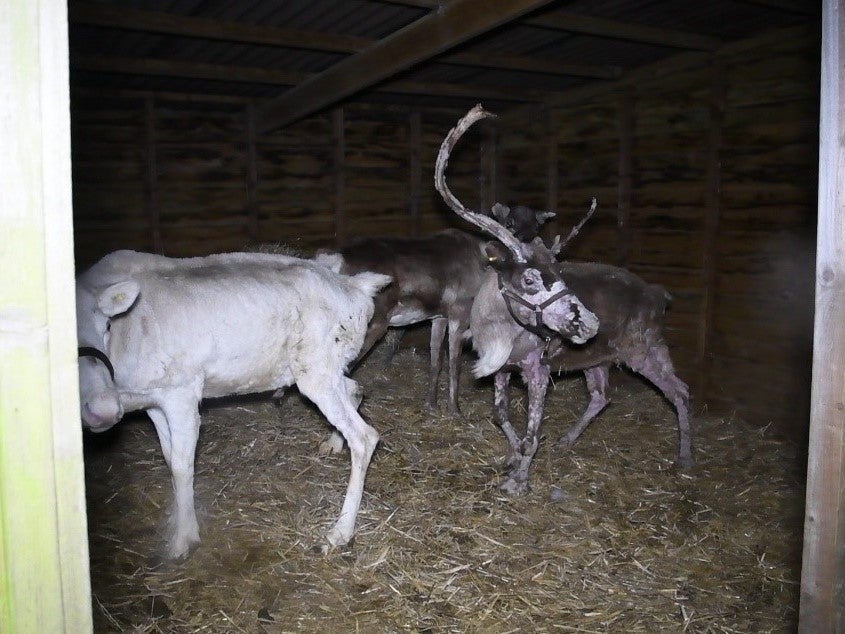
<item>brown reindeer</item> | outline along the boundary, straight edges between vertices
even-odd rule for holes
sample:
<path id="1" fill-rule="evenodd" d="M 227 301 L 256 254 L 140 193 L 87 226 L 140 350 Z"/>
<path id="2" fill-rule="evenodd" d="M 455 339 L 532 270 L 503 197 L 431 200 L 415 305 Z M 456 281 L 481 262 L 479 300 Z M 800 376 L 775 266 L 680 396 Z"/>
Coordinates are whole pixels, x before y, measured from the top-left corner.
<path id="1" fill-rule="evenodd" d="M 482 280 L 486 261 L 484 250 L 485 241 L 479 236 L 455 229 L 447 229 L 431 236 L 418 238 L 365 238 L 353 242 L 339 251 L 342 273 L 353 274 L 368 271 L 390 275 L 394 281 L 376 296 L 374 313 L 358 361 L 362 360 L 391 327 L 402 327 L 424 321 L 431 320 L 430 365 L 426 404 L 433 409 L 436 405 L 443 344 L 448 328 L 449 396 L 448 410 L 453 414 L 460 414 L 458 402 L 459 370 L 462 345 L 468 326 L 471 305 Z M 537 236 L 543 223 L 555 216 L 553 212 L 539 211 L 521 205 L 513 208 L 497 203 L 491 213 L 523 240 L 530 240 Z"/>

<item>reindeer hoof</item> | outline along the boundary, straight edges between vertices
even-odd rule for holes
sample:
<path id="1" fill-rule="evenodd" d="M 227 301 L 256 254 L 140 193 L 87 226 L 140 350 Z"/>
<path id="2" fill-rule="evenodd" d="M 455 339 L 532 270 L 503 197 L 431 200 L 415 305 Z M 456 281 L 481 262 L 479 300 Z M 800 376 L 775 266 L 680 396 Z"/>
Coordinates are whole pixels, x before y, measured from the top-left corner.
<path id="1" fill-rule="evenodd" d="M 679 456 L 676 460 L 674 464 L 675 468 L 680 471 L 686 471 L 691 470 L 694 466 L 694 459 L 690 456 Z"/>
<path id="2" fill-rule="evenodd" d="M 510 476 L 505 482 L 500 485 L 500 490 L 511 496 L 518 496 L 526 494 L 529 490 L 528 483 L 524 481 L 517 480 Z"/>
<path id="3" fill-rule="evenodd" d="M 562 435 L 558 440 L 555 446 L 559 449 L 567 449 L 572 447 L 575 443 L 575 439 L 570 439 L 568 435 Z"/>
<path id="4" fill-rule="evenodd" d="M 339 433 L 332 433 L 329 438 L 322 442 L 318 447 L 318 457 L 327 457 L 333 455 L 338 454 L 342 451 L 344 444 L 344 439 Z"/>

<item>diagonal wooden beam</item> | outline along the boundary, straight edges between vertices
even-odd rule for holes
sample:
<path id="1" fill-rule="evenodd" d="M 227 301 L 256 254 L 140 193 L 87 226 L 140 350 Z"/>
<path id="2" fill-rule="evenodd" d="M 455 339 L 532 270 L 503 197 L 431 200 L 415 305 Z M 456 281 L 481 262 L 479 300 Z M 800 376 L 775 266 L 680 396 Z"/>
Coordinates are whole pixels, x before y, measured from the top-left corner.
<path id="1" fill-rule="evenodd" d="M 241 43 L 313 50 L 337 53 L 357 53 L 374 44 L 378 40 L 358 37 L 272 26 L 252 25 L 206 18 L 165 13 L 83 2 L 73 2 L 69 8 L 69 16 L 72 23 L 103 27 Z M 467 52 L 442 55 L 437 62 L 468 66 L 479 66 L 529 72 L 607 79 L 616 78 L 620 72 L 615 68 L 589 64 L 561 63 L 529 57 Z"/>
<path id="2" fill-rule="evenodd" d="M 339 63 L 294 89 L 259 106 L 257 114 L 258 132 L 265 132 L 288 124 L 411 67 L 469 39 L 515 19 L 536 8 L 545 5 L 551 0 L 499 0 L 495 3 L 484 0 L 454 0 L 360 52 Z"/>
<path id="3" fill-rule="evenodd" d="M 87 56 L 71 56 L 71 67 L 75 70 L 120 74 L 144 75 L 235 82 L 239 81 L 280 86 L 295 86 L 317 76 L 316 74 L 250 67 L 164 60 L 160 59 Z M 444 83 L 397 81 L 382 84 L 374 90 L 378 92 L 447 97 L 495 100 L 517 102 L 541 102 L 561 94 L 547 91 L 525 90 L 516 91 L 491 87 Z"/>

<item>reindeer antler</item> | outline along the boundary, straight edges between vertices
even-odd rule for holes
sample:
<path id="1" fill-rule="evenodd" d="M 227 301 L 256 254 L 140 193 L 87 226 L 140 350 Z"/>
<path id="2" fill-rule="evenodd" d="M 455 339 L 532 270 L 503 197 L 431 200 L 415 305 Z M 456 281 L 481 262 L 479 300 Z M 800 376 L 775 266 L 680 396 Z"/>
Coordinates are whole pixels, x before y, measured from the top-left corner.
<path id="1" fill-rule="evenodd" d="M 572 229 L 566 239 L 561 242 L 559 234 L 556 236 L 553 244 L 550 250 L 556 257 L 563 249 L 580 231 L 583 226 L 593 215 L 597 207 L 597 202 L 595 197 L 593 197 L 591 206 L 584 218 Z"/>
<path id="2" fill-rule="evenodd" d="M 435 172 L 435 187 L 446 203 L 456 214 L 490 234 L 499 240 L 511 251 L 518 262 L 526 262 L 526 258 L 520 241 L 502 225 L 491 217 L 468 210 L 452 193 L 445 181 L 445 170 L 450 153 L 463 134 L 477 121 L 483 118 L 494 118 L 497 116 L 484 110 L 479 103 L 467 113 L 445 137 L 438 153 Z"/>

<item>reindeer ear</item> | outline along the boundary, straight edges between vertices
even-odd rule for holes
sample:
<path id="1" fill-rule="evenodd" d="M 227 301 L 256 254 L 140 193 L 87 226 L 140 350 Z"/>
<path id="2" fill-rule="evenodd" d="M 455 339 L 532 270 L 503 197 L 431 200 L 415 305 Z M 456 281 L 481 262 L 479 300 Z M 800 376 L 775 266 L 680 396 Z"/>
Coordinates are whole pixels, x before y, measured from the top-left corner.
<path id="1" fill-rule="evenodd" d="M 129 279 L 111 285 L 100 292 L 97 298 L 97 304 L 100 309 L 106 316 L 111 317 L 121 314 L 129 310 L 137 298 L 140 293 L 140 286 L 135 280 Z"/>
<path id="2" fill-rule="evenodd" d="M 492 210 L 492 216 L 500 222 L 500 223 L 505 221 L 510 213 L 510 208 L 503 204 L 497 202 L 493 205 Z"/>
<path id="3" fill-rule="evenodd" d="M 497 269 L 503 266 L 510 258 L 510 253 L 500 242 L 489 242 L 484 245 L 484 249 L 488 264 Z"/>
<path id="4" fill-rule="evenodd" d="M 536 211 L 535 215 L 537 222 L 541 225 L 550 220 L 556 216 L 556 212 L 544 211 Z"/>

